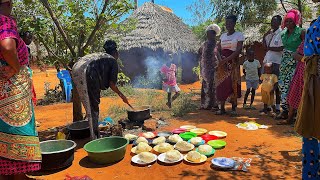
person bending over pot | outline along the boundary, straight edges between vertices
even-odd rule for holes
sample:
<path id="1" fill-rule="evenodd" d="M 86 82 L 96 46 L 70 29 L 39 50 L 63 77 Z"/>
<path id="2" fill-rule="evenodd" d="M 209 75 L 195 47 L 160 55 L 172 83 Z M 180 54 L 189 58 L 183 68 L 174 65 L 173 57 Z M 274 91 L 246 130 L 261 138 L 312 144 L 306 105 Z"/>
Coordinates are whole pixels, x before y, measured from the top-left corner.
<path id="1" fill-rule="evenodd" d="M 101 90 L 105 90 L 110 88 L 121 97 L 124 103 L 129 104 L 127 98 L 120 91 L 116 85 L 117 84 L 118 68 L 117 60 L 119 55 L 117 49 L 117 44 L 112 40 L 107 40 L 104 45 L 105 53 L 94 53 L 83 57 L 78 60 L 74 65 L 72 69 L 72 73 L 73 79 L 75 86 L 79 92 L 80 98 L 85 108 L 88 120 L 90 125 L 91 139 L 101 138 L 98 127 L 99 114 L 100 94 Z"/>

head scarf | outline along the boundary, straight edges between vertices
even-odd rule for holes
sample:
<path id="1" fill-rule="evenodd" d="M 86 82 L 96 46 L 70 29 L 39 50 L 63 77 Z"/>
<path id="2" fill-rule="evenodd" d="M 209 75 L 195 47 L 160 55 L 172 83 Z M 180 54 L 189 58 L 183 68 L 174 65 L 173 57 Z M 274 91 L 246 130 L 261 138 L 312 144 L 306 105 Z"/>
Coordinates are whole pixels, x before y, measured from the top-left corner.
<path id="1" fill-rule="evenodd" d="M 293 9 L 289 11 L 288 11 L 284 18 L 283 22 L 282 23 L 282 28 L 285 28 L 285 23 L 287 19 L 292 19 L 293 21 L 296 25 L 300 25 L 301 23 L 301 15 L 300 11 L 296 10 L 297 9 Z"/>
<path id="2" fill-rule="evenodd" d="M 206 32 L 211 31 L 215 31 L 217 36 L 220 35 L 221 31 L 220 27 L 216 24 L 212 24 L 210 25 L 206 28 Z"/>

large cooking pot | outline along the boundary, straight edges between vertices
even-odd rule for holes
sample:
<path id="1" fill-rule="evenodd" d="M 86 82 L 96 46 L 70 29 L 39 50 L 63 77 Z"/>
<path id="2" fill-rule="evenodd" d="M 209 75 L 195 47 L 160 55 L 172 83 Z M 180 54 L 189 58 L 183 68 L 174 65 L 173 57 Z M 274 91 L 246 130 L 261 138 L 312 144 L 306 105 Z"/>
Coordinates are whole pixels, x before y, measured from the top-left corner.
<path id="1" fill-rule="evenodd" d="M 67 127 L 67 128 L 70 133 L 70 135 L 72 139 L 84 139 L 90 137 L 90 135 L 89 122 L 85 120 L 84 121 L 80 121 L 74 122 Z"/>
<path id="2" fill-rule="evenodd" d="M 48 140 L 50 141 L 46 141 L 40 142 L 40 145 L 42 157 L 41 169 L 44 170 L 52 170 L 59 169 L 71 166 L 74 159 L 74 150 L 76 146 L 76 142 L 69 140 Z"/>
<path id="3" fill-rule="evenodd" d="M 129 109 L 127 110 L 128 118 L 131 121 L 138 122 L 146 120 L 150 118 L 151 118 L 151 111 L 150 106 L 136 106 L 138 107 L 133 107 L 133 109 Z"/>

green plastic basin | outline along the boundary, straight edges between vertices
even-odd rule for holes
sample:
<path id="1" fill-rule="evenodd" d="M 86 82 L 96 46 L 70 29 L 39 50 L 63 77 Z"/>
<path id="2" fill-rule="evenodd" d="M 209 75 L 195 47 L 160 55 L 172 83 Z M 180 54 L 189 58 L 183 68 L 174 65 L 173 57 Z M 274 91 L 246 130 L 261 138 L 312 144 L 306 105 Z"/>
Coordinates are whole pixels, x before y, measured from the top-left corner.
<path id="1" fill-rule="evenodd" d="M 126 138 L 114 136 L 112 137 L 108 137 L 95 140 L 92 141 L 88 143 L 84 146 L 85 151 L 88 153 L 89 160 L 97 164 L 109 164 L 117 162 L 123 159 L 125 155 L 126 151 L 126 148 L 129 143 L 129 142 Z"/>

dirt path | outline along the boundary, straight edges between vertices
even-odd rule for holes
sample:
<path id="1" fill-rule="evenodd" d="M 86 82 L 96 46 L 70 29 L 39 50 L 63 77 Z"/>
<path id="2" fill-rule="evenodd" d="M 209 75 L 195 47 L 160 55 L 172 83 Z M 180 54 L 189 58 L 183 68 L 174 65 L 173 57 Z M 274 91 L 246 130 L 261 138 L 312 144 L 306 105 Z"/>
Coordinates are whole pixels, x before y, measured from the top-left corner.
<path id="1" fill-rule="evenodd" d="M 197 111 L 186 116 L 181 119 L 174 119 L 168 120 L 170 125 L 159 130 L 171 130 L 182 125 L 190 124 L 210 130 L 222 130 L 228 132 L 228 137 L 224 140 L 228 143 L 225 149 L 217 151 L 214 157 L 248 157 L 253 159 L 251 166 L 248 172 L 226 172 L 213 169 L 210 166 L 211 157 L 205 164 L 197 165 L 191 165 L 183 162 L 174 166 L 164 166 L 156 163 L 149 167 L 137 167 L 131 164 L 130 146 L 128 146 L 125 158 L 120 162 L 116 164 L 108 166 L 97 166 L 89 162 L 86 157 L 86 152 L 80 147 L 75 154 L 75 159 L 72 166 L 64 170 L 57 172 L 49 172 L 36 177 L 42 179 L 63 180 L 67 174 L 74 176 L 80 176 L 87 175 L 95 180 L 116 179 L 122 180 L 149 179 L 158 180 L 169 179 L 251 179 L 300 179 L 301 167 L 300 158 L 301 139 L 294 135 L 292 127 L 286 126 L 281 127 L 275 125 L 275 121 L 268 117 L 263 117 L 259 116 L 258 111 L 246 111 L 240 108 L 238 112 L 242 115 L 236 118 L 232 118 L 228 116 L 217 116 L 208 111 Z M 72 104 L 58 104 L 49 106 L 35 108 L 36 118 L 41 124 L 40 130 L 45 130 L 48 128 L 64 125 L 72 121 Z M 261 124 L 270 126 L 270 129 L 263 129 L 255 131 L 247 131 L 239 129 L 235 126 L 237 123 L 254 120 Z M 106 113 L 110 104 L 122 104 L 119 99 L 103 98 L 100 106 L 101 114 Z M 55 82 L 54 78 L 46 77 L 41 77 L 42 73 L 38 73 L 40 77 L 35 77 L 34 81 L 39 84 L 45 81 L 51 81 Z M 199 82 L 192 85 L 182 86 L 185 91 L 190 88 L 195 89 L 199 89 Z M 255 102 L 258 102 L 261 98 L 259 92 Z M 261 103 L 256 103 L 257 107 L 261 108 Z M 40 85 L 35 87 L 40 88 Z"/>

